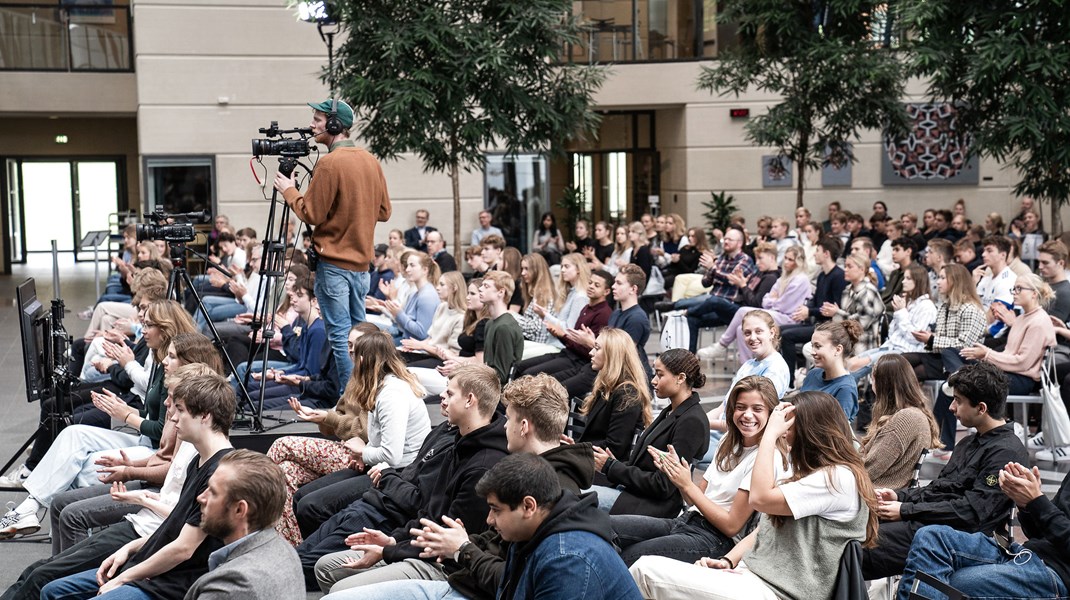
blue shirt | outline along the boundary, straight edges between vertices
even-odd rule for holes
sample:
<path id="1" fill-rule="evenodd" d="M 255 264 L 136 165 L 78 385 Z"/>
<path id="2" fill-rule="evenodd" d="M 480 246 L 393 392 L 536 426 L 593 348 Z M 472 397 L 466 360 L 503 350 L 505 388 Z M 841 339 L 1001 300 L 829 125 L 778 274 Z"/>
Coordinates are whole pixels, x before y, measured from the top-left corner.
<path id="1" fill-rule="evenodd" d="M 652 378 L 652 372 L 645 348 L 651 332 L 649 317 L 638 304 L 626 310 L 616 309 L 610 315 L 607 326 L 624 330 L 632 337 L 636 344 L 638 356 L 648 378 Z"/>
<path id="2" fill-rule="evenodd" d="M 852 422 L 856 415 L 858 406 L 858 400 L 857 383 L 850 373 L 829 381 L 825 381 L 825 371 L 820 368 L 813 368 L 807 374 L 799 391 L 823 391 L 833 396 L 843 408 L 849 422 Z"/>

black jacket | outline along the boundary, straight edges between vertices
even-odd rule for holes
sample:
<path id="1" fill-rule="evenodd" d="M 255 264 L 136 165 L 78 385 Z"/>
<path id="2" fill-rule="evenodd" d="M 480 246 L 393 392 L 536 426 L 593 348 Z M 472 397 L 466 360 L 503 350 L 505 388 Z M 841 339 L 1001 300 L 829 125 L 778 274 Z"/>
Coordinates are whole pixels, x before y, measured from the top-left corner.
<path id="1" fill-rule="evenodd" d="M 454 257 L 444 250 L 442 252 L 434 256 L 433 259 L 438 266 L 442 274 L 458 270 L 456 261 L 455 261 Z"/>
<path id="2" fill-rule="evenodd" d="M 626 384 L 613 390 L 607 401 L 601 398 L 594 401 L 585 419 L 585 426 L 582 434 L 577 441 L 586 442 L 608 449 L 614 456 L 623 457 L 629 456 L 637 428 L 641 426 L 643 410 L 640 402 L 633 402 L 631 406 L 621 408 L 628 398 L 638 394 L 634 386 Z"/>
<path id="3" fill-rule="evenodd" d="M 419 556 L 421 549 L 409 543 L 410 529 L 422 527 L 418 519 L 425 518 L 438 521 L 445 515 L 455 519 L 460 519 L 471 533 L 478 533 L 487 529 L 486 518 L 489 510 L 485 499 L 476 494 L 475 487 L 480 478 L 502 458 L 508 454 L 504 416 L 497 414 L 492 422 L 458 439 L 451 455 L 426 495 L 416 515 L 404 525 L 390 533 L 397 543 L 384 549 L 384 559 L 389 563 Z"/>
<path id="4" fill-rule="evenodd" d="M 128 392 L 133 389 L 134 383 L 130 378 L 125 369 L 116 362 L 108 367 L 108 373 L 112 382 L 124 392 Z M 144 335 L 131 347 L 134 354 L 134 360 L 143 366 L 150 351 L 145 340 Z"/>
<path id="5" fill-rule="evenodd" d="M 458 439 L 458 430 L 447 422 L 443 422 L 431 430 L 425 439 L 418 453 L 419 458 L 399 472 L 394 469 L 384 469 L 378 488 L 366 491 L 362 499 L 394 522 L 404 522 L 412 518 L 425 503 L 424 499 L 430 495 L 442 469 L 449 462 Z"/>
<path id="6" fill-rule="evenodd" d="M 1028 453 L 1014 431 L 1010 422 L 981 435 L 971 434 L 957 444 L 950 460 L 936 479 L 927 486 L 897 491 L 897 496 L 901 503 L 901 519 L 928 525 L 947 525 L 963 531 L 988 533 L 1002 528 L 1009 516 L 1013 502 L 1001 491 L 998 482 L 998 473 L 1009 461 L 1028 465 Z"/>
<path id="7" fill-rule="evenodd" d="M 693 464 L 705 454 L 709 445 L 709 420 L 700 405 L 698 393 L 694 393 L 674 411 L 671 405 L 663 410 L 638 438 L 627 461 L 608 459 L 603 467 L 602 472 L 610 485 L 623 485 L 624 489 L 611 509 L 610 514 L 629 514 L 668 518 L 676 517 L 681 509 L 682 501 L 679 491 L 655 466 L 647 448 L 651 446 L 663 451 L 671 444 L 682 458 Z"/>
<path id="8" fill-rule="evenodd" d="M 741 306 L 762 308 L 762 298 L 770 292 L 780 276 L 780 272 L 775 270 L 760 272 L 756 274 L 757 280 L 755 286 L 748 285 L 740 288 L 740 292 L 736 302 Z"/>
<path id="9" fill-rule="evenodd" d="M 301 382 L 299 386 L 301 393 L 301 399 L 313 400 L 319 408 L 333 408 L 337 401 L 340 394 L 338 375 L 338 371 L 335 367 L 335 360 L 332 346 L 328 342 L 321 351 L 321 368 L 319 373 L 312 376 L 309 380 Z"/>
<path id="10" fill-rule="evenodd" d="M 492 599 L 504 572 L 506 548 L 498 532 L 491 528 L 481 534 L 471 535 L 468 544 L 464 546 L 457 561 L 447 561 L 445 567 L 450 585 L 466 597 L 474 599 Z M 553 466 L 558 475 L 562 489 L 577 493 L 592 486 L 594 466 L 592 445 L 588 444 L 560 445 L 540 455 Z"/>
<path id="11" fill-rule="evenodd" d="M 1044 494 L 1021 508 L 1018 514 L 1024 532 L 1030 539 L 1023 546 L 1036 553 L 1048 567 L 1055 571 L 1062 580 L 1065 586 L 1070 590 L 1070 478 L 1065 478 L 1054 499 L 1050 501 Z"/>

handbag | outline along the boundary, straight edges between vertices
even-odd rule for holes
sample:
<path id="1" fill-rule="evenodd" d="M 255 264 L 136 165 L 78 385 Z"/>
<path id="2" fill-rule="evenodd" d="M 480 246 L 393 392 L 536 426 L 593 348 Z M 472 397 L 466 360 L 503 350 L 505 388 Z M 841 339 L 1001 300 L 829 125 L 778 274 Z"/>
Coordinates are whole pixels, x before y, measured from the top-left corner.
<path id="1" fill-rule="evenodd" d="M 1061 396 L 1060 385 L 1053 375 L 1055 371 L 1054 358 L 1056 353 L 1049 349 L 1046 353 L 1041 375 L 1040 393 L 1043 404 L 1042 429 L 1044 433 L 1044 438 L 1047 443 L 1057 447 L 1070 445 L 1070 417 Z"/>
<path id="2" fill-rule="evenodd" d="M 666 293 L 664 276 L 659 268 L 655 266 L 651 268 L 650 277 L 642 296 L 662 296 Z"/>

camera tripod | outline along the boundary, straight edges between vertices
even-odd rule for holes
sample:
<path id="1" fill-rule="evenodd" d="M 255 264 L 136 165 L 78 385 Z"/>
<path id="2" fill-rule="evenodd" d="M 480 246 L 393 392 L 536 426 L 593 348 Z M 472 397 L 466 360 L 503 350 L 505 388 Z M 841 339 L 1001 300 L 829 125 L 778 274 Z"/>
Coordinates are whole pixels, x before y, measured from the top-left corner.
<path id="1" fill-rule="evenodd" d="M 212 341 L 231 373 L 235 372 L 234 365 L 211 318 L 195 285 L 186 268 L 186 254 L 191 253 L 205 260 L 205 264 L 210 268 L 214 268 L 229 278 L 231 274 L 221 267 L 213 263 L 206 256 L 187 247 L 185 242 L 171 243 L 170 256 L 173 266 L 168 284 L 167 297 L 175 297 L 181 304 L 183 284 L 189 291 L 196 302 L 196 310 L 201 313 L 210 332 Z M 250 412 L 254 430 L 263 431 L 261 410 L 253 403 L 244 382 L 238 380 L 238 404 L 239 418 L 236 423 L 244 416 L 247 408 Z M 262 400 L 259 408 L 262 409 Z"/>

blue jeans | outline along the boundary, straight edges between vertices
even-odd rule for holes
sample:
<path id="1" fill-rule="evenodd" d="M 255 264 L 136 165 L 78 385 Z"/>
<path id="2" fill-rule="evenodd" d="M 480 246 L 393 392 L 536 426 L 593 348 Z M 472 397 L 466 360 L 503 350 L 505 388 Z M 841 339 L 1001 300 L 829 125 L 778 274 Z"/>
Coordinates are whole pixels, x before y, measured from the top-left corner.
<path id="1" fill-rule="evenodd" d="M 112 600 L 154 600 L 151 596 L 138 588 L 131 585 L 124 585 L 102 596 L 96 596 L 99 589 L 96 579 L 97 569 L 92 569 L 51 582 L 42 589 L 41 600 L 86 600 L 97 597 Z"/>
<path id="2" fill-rule="evenodd" d="M 348 350 L 348 335 L 351 328 L 365 319 L 365 300 L 370 284 L 370 276 L 368 272 L 349 271 L 320 260 L 316 272 L 315 292 L 326 328 L 338 370 L 340 389 L 344 389 L 352 371 L 353 366 Z"/>
<path id="3" fill-rule="evenodd" d="M 581 492 L 596 491 L 598 499 L 598 508 L 604 512 L 609 512 L 616 501 L 622 493 L 622 487 L 609 487 L 597 485 Z"/>
<path id="4" fill-rule="evenodd" d="M 371 585 L 347 589 L 324 596 L 321 600 L 347 600 L 351 599 L 372 600 L 465 600 L 465 596 L 452 588 L 448 582 L 442 581 L 412 580 L 383 582 Z"/>
<path id="5" fill-rule="evenodd" d="M 689 309 L 700 305 L 711 296 L 708 294 L 702 294 L 690 298 L 686 298 L 679 300 L 674 303 L 674 310 L 680 310 Z"/>
<path id="6" fill-rule="evenodd" d="M 1015 542 L 1011 547 L 1011 552 L 1018 555 L 1016 558 L 1005 553 L 992 539 L 981 533 L 970 534 L 941 525 L 923 527 L 916 534 L 909 553 L 897 596 L 898 600 L 907 600 L 917 572 L 923 571 L 948 584 L 972 598 L 1000 599 L 1067 598 L 1067 589 L 1057 574 L 1045 565 L 1041 559 Z M 918 591 L 926 597 L 939 597 L 929 585 L 921 584 Z"/>
<path id="7" fill-rule="evenodd" d="M 870 362 L 856 371 L 850 372 L 857 384 L 861 382 L 871 373 L 874 366 L 878 359 L 883 355 L 891 353 L 893 351 L 879 347 L 862 352 L 857 356 L 862 357 L 868 357 Z"/>
<path id="8" fill-rule="evenodd" d="M 697 348 L 698 332 L 701 327 L 705 327 L 721 325 L 726 325 L 731 322 L 740 305 L 718 296 L 709 295 L 700 305 L 687 308 L 687 320 L 690 332 L 689 350 L 694 353 Z"/>
<path id="9" fill-rule="evenodd" d="M 218 322 L 225 321 L 248 311 L 244 304 L 236 301 L 233 297 L 215 296 L 202 297 L 202 302 L 207 313 L 212 322 Z M 206 335 L 210 335 L 210 330 L 207 325 L 202 311 L 198 309 L 194 314 L 194 320 L 199 330 Z"/>

